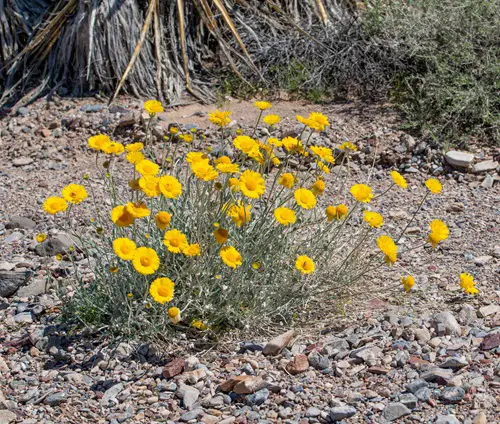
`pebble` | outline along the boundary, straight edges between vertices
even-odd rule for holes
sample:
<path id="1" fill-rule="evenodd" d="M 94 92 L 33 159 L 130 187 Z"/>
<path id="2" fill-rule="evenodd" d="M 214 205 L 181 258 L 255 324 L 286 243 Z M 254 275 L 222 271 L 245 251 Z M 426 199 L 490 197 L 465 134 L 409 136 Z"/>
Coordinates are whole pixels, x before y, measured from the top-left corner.
<path id="1" fill-rule="evenodd" d="M 269 342 L 267 344 L 263 350 L 263 355 L 273 356 L 277 355 L 289 344 L 295 333 L 295 330 L 290 330 L 278 336 Z"/>
<path id="2" fill-rule="evenodd" d="M 464 397 L 465 396 L 465 392 L 463 388 L 459 387 L 447 387 L 442 390 L 440 398 L 443 401 L 447 403 L 459 403 Z"/>
<path id="3" fill-rule="evenodd" d="M 328 416 L 330 420 L 334 422 L 341 421 L 345 419 L 349 418 L 353 416 L 357 413 L 357 409 L 351 406 L 339 406 L 337 407 L 331 408 L 328 413 Z"/>
<path id="4" fill-rule="evenodd" d="M 441 415 L 439 416 L 438 416 L 435 422 L 435 424 L 461 424 L 459 420 L 453 415 Z"/>
<path id="5" fill-rule="evenodd" d="M 383 412 L 383 418 L 388 421 L 394 421 L 404 416 L 411 414 L 411 410 L 409 409 L 403 404 L 399 402 L 389 403 L 386 407 Z"/>
<path id="6" fill-rule="evenodd" d="M 265 389 L 260 390 L 253 394 L 247 396 L 246 401 L 247 405 L 252 406 L 258 406 L 262 404 L 268 399 L 270 394 L 269 390 L 264 388 Z"/>

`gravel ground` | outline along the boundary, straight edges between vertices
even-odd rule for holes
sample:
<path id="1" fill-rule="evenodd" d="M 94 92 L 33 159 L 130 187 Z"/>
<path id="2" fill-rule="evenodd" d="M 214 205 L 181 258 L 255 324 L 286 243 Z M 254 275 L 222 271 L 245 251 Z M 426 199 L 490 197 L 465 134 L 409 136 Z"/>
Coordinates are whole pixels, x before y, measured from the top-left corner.
<path id="1" fill-rule="evenodd" d="M 498 162 L 500 149 L 471 146 L 472 159 L 442 152 L 400 131 L 398 116 L 387 107 L 353 103 L 319 107 L 295 102 L 278 103 L 272 112 L 289 117 L 318 110 L 328 115 L 333 126 L 320 141 L 331 148 L 348 139 L 359 147 L 351 167 L 354 181 L 363 183 L 377 155 L 370 183 L 378 193 L 386 187 L 388 169 L 399 169 L 409 181 L 409 190 L 385 198 L 377 204 L 390 231 L 404 228 L 412 211 L 426 193 L 422 182 L 432 174 L 443 182 L 443 194 L 429 199 L 401 242 L 402 250 L 417 245 L 416 236 L 425 237 L 429 218 L 441 218 L 450 226 L 450 237 L 436 252 L 422 247 L 403 257 L 398 266 L 411 272 L 418 282 L 410 295 L 403 295 L 398 279 L 402 268 L 386 269 L 364 281 L 343 307 L 341 316 L 337 305 L 324 304 L 316 319 L 294 329 L 276 327 L 234 336 L 215 346 L 203 341 L 179 336 L 165 345 L 109 340 L 105 333 L 87 331 L 75 335 L 57 321 L 62 301 L 45 282 L 46 271 L 66 282 L 67 266 L 36 249 L 35 234 L 53 229 L 52 219 L 41 212 L 41 201 L 84 174 L 94 172 L 94 159 L 86 147 L 86 138 L 100 131 L 108 132 L 121 141 L 142 138 L 138 124 L 142 118 L 138 102 L 122 98 L 119 105 L 110 109 L 93 100 L 67 100 L 50 104 L 41 101 L 0 122 L 0 287 L 15 287 L 0 302 L 0 423 L 105 422 L 301 423 L 332 422 L 359 423 L 492 423 L 500 421 L 500 266 L 500 193 Z M 161 137 L 172 122 L 206 133 L 209 143 L 214 130 L 207 127 L 206 114 L 212 108 L 193 105 L 162 114 L 153 131 Z M 249 127 L 258 117 L 250 103 L 231 101 L 235 126 Z M 460 272 L 471 272 L 478 282 L 479 296 L 467 297 L 461 293 L 457 281 Z M 56 247 L 69 242 L 62 234 L 50 233 Z M 74 217 L 73 226 L 83 225 L 84 207 Z M 298 131 L 293 119 L 283 123 L 286 132 Z M 470 170 L 455 167 L 460 161 L 471 162 Z"/>

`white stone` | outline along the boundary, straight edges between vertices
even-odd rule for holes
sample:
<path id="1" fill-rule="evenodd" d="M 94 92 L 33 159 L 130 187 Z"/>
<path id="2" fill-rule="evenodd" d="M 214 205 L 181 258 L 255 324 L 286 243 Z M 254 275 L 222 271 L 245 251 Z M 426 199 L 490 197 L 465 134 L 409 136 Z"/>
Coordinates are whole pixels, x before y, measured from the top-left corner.
<path id="1" fill-rule="evenodd" d="M 496 314 L 499 312 L 500 312 L 500 306 L 495 304 L 489 304 L 491 305 L 484 306 L 479 309 L 479 316 L 481 317 L 485 317 Z"/>
<path id="2" fill-rule="evenodd" d="M 445 154 L 445 160 L 451 165 L 455 167 L 464 168 L 468 168 L 471 164 L 474 159 L 474 155 L 470 153 L 457 151 L 450 151 Z"/>
<path id="3" fill-rule="evenodd" d="M 473 172 L 475 173 L 479 173 L 491 171 L 495 170 L 498 166 L 500 164 L 496 161 L 490 160 L 486 160 L 488 161 L 483 161 L 473 166 Z"/>

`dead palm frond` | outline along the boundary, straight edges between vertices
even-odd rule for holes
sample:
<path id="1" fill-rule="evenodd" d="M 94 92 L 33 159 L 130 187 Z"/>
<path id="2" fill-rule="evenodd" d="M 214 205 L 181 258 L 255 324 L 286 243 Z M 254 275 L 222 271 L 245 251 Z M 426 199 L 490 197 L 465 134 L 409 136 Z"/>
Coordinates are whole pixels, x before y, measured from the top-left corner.
<path id="1" fill-rule="evenodd" d="M 57 92 L 61 94 L 80 95 L 97 89 L 109 95 L 112 101 L 121 90 L 136 96 L 159 98 L 171 104 L 177 102 L 185 89 L 201 101 L 214 100 L 213 79 L 223 69 L 229 69 L 243 80 L 250 74 L 262 81 L 262 70 L 255 60 L 268 47 L 262 43 L 264 39 L 276 40 L 298 32 L 300 36 L 319 43 L 308 30 L 319 25 L 327 28 L 333 21 L 353 17 L 347 0 L 242 0 L 0 0 L 0 74 L 1 104 L 13 104 L 31 99 L 44 93 Z"/>

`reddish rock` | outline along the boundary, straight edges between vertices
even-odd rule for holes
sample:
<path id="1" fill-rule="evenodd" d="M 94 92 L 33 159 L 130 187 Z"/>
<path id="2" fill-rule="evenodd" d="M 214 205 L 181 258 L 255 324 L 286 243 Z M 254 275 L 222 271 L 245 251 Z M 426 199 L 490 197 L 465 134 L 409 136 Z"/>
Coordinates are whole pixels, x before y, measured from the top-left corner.
<path id="1" fill-rule="evenodd" d="M 307 371 L 309 364 L 307 356 L 303 354 L 297 354 L 292 361 L 289 362 L 286 366 L 286 370 L 292 375 L 296 375 L 301 373 Z"/>
<path id="2" fill-rule="evenodd" d="M 480 345 L 480 349 L 483 350 L 490 350 L 500 346 L 500 333 L 496 333 L 494 334 L 490 334 L 485 337 L 483 341 Z"/>
<path id="3" fill-rule="evenodd" d="M 373 374 L 382 375 L 386 375 L 389 371 L 389 369 L 383 367 L 375 366 L 371 366 L 367 371 Z"/>
<path id="4" fill-rule="evenodd" d="M 256 392 L 268 386 L 268 383 L 260 377 L 247 376 L 251 378 L 249 378 L 239 382 L 234 386 L 233 391 L 238 394 L 251 394 Z"/>
<path id="5" fill-rule="evenodd" d="M 410 358 L 409 363 L 413 365 L 417 365 L 419 366 L 431 363 L 419 357 L 414 355 L 410 355 Z"/>
<path id="6" fill-rule="evenodd" d="M 268 342 L 263 351 L 264 355 L 276 356 L 287 346 L 295 334 L 294 330 L 289 330 L 288 332 L 284 333 L 279 336 Z"/>
<path id="7" fill-rule="evenodd" d="M 171 378 L 182 373 L 184 369 L 184 359 L 182 358 L 176 358 L 168 363 L 164 368 L 162 374 L 164 378 Z"/>
<path id="8" fill-rule="evenodd" d="M 232 391 L 236 384 L 243 381 L 254 377 L 246 375 L 242 375 L 240 376 L 236 376 L 232 377 L 221 384 L 219 386 L 219 390 L 223 391 L 224 392 L 228 392 Z"/>
<path id="9" fill-rule="evenodd" d="M 40 131 L 42 136 L 46 138 L 50 137 L 52 134 L 50 130 L 46 128 L 44 128 Z"/>

